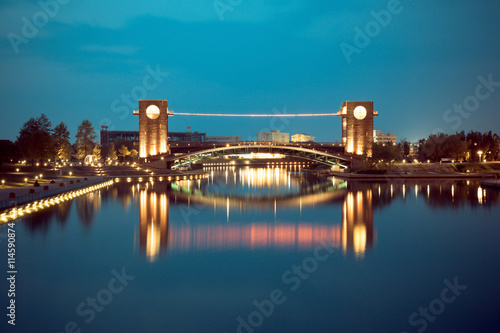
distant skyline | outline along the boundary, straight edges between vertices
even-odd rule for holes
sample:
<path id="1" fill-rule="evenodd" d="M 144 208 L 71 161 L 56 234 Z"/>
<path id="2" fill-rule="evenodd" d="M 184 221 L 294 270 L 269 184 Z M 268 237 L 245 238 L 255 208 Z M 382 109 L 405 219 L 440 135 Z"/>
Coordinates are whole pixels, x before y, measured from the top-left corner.
<path id="1" fill-rule="evenodd" d="M 167 99 L 173 112 L 226 113 L 336 113 L 344 101 L 353 100 L 373 101 L 378 114 L 373 128 L 415 141 L 437 131 L 448 133 L 471 130 L 500 132 L 500 72 L 498 43 L 500 2 L 473 3 L 463 0 L 424 1 L 396 0 L 367 2 L 358 0 L 328 2 L 315 0 L 275 1 L 253 0 L 195 0 L 182 2 L 94 0 L 82 2 L 67 0 L 20 1 L 0 3 L 0 30 L 3 36 L 0 46 L 0 97 L 2 104 L 1 139 L 16 140 L 20 127 L 30 118 L 46 114 L 54 127 L 62 121 L 68 125 L 73 143 L 78 126 L 84 118 L 90 120 L 98 134 L 101 125 L 108 125 L 110 130 L 138 130 L 138 119 L 131 114 L 138 106 L 137 99 Z M 217 118 L 174 116 L 169 119 L 169 131 L 186 131 L 186 127 L 211 135 L 240 135 L 243 140 L 255 138 L 257 132 L 276 128 L 291 134 L 306 133 L 316 137 L 317 142 L 341 141 L 341 117 L 289 118 Z"/>

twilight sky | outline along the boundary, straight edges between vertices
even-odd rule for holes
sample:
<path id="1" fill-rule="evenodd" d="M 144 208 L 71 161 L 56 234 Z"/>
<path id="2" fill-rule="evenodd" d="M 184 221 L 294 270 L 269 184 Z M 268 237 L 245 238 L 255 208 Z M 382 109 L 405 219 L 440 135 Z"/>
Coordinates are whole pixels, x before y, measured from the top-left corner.
<path id="1" fill-rule="evenodd" d="M 345 100 L 373 100 L 379 115 L 375 120 L 375 128 L 414 140 L 428 136 L 431 132 L 441 130 L 447 133 L 473 130 L 500 132 L 500 19 L 500 1 L 432 0 L 373 1 L 349 0 L 328 1 L 310 0 L 145 0 L 141 1 L 115 0 L 44 0 L 40 1 L 14 0 L 0 2 L 0 30 L 3 37 L 0 43 L 0 95 L 1 105 L 0 139 L 15 140 L 23 123 L 44 112 L 55 126 L 62 120 L 68 125 L 73 141 L 78 124 L 88 118 L 97 130 L 104 124 L 115 130 L 138 130 L 138 120 L 131 111 L 138 108 L 137 99 L 167 99 L 173 112 L 232 113 L 335 113 Z M 186 126 L 209 135 L 241 135 L 243 140 L 254 139 L 257 131 L 276 129 L 292 134 L 303 132 L 316 136 L 316 141 L 335 141 L 341 138 L 341 119 L 336 117 L 296 118 L 225 118 L 190 117 L 178 115 L 169 119 L 169 130 L 185 132 Z"/>

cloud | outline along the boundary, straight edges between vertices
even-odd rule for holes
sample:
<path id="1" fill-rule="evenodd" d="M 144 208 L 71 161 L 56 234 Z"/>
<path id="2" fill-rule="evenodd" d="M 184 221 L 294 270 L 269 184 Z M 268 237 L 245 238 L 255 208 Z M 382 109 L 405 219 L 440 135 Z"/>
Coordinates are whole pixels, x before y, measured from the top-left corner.
<path id="1" fill-rule="evenodd" d="M 120 29 L 126 26 L 129 21 L 141 16 L 152 16 L 171 19 L 182 22 L 221 21 L 221 17 L 214 6 L 214 2 L 218 1 L 226 5 L 228 9 L 223 16 L 224 21 L 262 22 L 293 11 L 298 11 L 308 3 L 303 0 L 287 1 L 245 0 L 240 1 L 230 0 L 201 0 L 167 1 L 148 0 L 140 1 L 97 0 L 79 1 L 71 0 L 68 4 L 62 5 L 58 13 L 52 20 L 67 24 L 84 24 L 96 27 L 102 27 L 114 29 Z M 21 12 L 17 10 L 18 16 L 27 15 L 29 11 L 25 9 Z M 18 5 L 16 9 L 22 9 Z"/>

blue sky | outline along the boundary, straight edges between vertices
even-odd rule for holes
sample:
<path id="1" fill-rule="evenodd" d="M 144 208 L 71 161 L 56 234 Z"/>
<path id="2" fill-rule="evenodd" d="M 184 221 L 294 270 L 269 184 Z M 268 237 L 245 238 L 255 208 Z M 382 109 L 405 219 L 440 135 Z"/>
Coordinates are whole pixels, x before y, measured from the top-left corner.
<path id="1" fill-rule="evenodd" d="M 0 124 L 0 139 L 15 140 L 23 123 L 45 112 L 54 126 L 63 120 L 68 126 L 73 140 L 78 124 L 88 118 L 97 130 L 103 124 L 117 130 L 136 130 L 139 122 L 122 96 L 131 95 L 131 105 L 137 104 L 133 97 L 146 93 L 143 99 L 167 99 L 174 112 L 233 113 L 335 113 L 345 100 L 372 100 L 380 115 L 375 120 L 375 128 L 415 141 L 439 130 L 449 133 L 463 130 L 500 131 L 500 70 L 499 61 L 500 3 L 495 1 L 474 2 L 459 0 L 426 1 L 394 0 L 387 1 L 251 0 L 130 1 L 101 0 L 97 1 L 55 0 L 29 1 L 3 1 L 0 5 L 0 29 L 3 37 L 0 43 L 0 96 L 3 120 Z M 333 141 L 341 139 L 341 120 L 336 117 L 275 119 L 271 118 L 207 118 L 180 116 L 169 118 L 170 131 L 185 131 L 187 126 L 210 135 L 241 135 L 243 140 L 254 137 L 257 131 L 276 128 L 291 134 L 303 132 L 316 136 L 317 141 Z M 358 50 L 348 56 L 344 55 L 346 44 Z M 373 13 L 390 13 L 378 22 Z M 158 71 L 157 81 L 147 78 L 151 71 Z M 452 106 L 466 103 L 461 112 Z M 359 41 L 359 30 L 369 37 Z"/>

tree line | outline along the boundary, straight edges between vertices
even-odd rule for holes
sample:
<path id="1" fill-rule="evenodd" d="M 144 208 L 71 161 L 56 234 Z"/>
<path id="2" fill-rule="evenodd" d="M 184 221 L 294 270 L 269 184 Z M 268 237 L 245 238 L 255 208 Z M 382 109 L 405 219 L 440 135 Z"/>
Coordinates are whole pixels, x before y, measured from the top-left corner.
<path id="1" fill-rule="evenodd" d="M 476 131 L 471 131 L 467 134 L 463 131 L 451 135 L 442 133 L 429 135 L 428 139 L 420 139 L 416 145 L 412 144 L 407 140 L 403 138 L 397 145 L 385 145 L 378 143 L 374 143 L 372 147 L 372 160 L 385 162 L 400 161 L 404 159 L 416 159 L 421 162 L 429 161 L 434 162 L 438 162 L 443 158 L 448 158 L 451 160 L 468 162 L 487 161 L 497 161 L 500 157 L 500 139 L 499 135 L 491 131 L 483 133 Z M 411 154 L 411 146 L 415 148 Z"/>
<path id="2" fill-rule="evenodd" d="M 123 140 L 116 143 L 118 150 L 115 148 L 115 144 L 107 146 L 101 146 L 97 141 L 97 136 L 92 124 L 89 120 L 83 120 L 78 127 L 74 143 L 70 143 L 70 133 L 64 121 L 53 128 L 50 121 L 45 114 L 41 114 L 41 116 L 36 118 L 32 117 L 22 125 L 19 134 L 14 144 L 4 139 L 0 144 L 0 164 L 4 162 L 23 160 L 30 161 L 33 166 L 38 160 L 41 164 L 44 160 L 51 160 L 65 162 L 75 160 L 82 160 L 89 155 L 93 155 L 98 162 L 104 159 L 111 161 L 117 161 L 120 156 L 123 161 L 127 159 L 136 159 L 138 155 L 137 150 L 133 148 L 133 142 Z"/>

